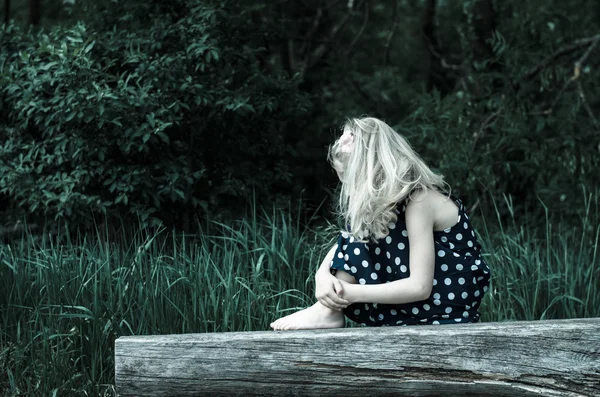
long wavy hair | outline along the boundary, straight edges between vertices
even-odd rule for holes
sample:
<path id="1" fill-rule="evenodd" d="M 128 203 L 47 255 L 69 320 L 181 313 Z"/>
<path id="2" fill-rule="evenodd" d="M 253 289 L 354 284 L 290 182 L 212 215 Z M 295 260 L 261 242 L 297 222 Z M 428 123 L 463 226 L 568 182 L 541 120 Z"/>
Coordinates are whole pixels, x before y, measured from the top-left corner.
<path id="1" fill-rule="evenodd" d="M 383 121 L 370 117 L 348 119 L 343 128 L 343 139 L 338 138 L 329 148 L 328 159 L 340 178 L 341 184 L 338 206 L 338 214 L 343 220 L 345 225 L 351 225 L 350 233 L 357 239 L 364 242 L 370 239 L 376 241 L 388 235 L 390 223 L 396 222 L 397 216 L 394 210 L 399 203 L 411 198 L 412 194 L 418 191 L 435 190 L 449 194 L 450 188 L 441 175 L 434 174 L 404 138 Z M 349 134 L 352 138 L 351 146 L 348 144 Z"/>

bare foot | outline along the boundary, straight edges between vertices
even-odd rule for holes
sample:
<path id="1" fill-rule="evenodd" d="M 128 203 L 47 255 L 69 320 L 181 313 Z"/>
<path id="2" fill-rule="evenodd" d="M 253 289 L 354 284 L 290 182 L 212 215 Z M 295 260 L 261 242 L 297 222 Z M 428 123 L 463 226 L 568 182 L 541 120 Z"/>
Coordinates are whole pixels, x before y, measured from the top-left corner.
<path id="1" fill-rule="evenodd" d="M 343 328 L 345 323 L 343 312 L 329 309 L 317 302 L 312 306 L 310 307 L 279 319 L 269 325 L 276 331 L 285 330 L 316 329 L 335 328 Z"/>

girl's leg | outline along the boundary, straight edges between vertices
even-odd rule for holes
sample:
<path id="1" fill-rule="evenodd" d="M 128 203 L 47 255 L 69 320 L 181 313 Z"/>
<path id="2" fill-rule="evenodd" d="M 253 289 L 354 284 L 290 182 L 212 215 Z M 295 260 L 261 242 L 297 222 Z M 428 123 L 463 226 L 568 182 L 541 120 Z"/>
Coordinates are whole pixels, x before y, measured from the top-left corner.
<path id="1" fill-rule="evenodd" d="M 307 309 L 301 310 L 290 315 L 281 318 L 277 320 L 269 325 L 275 330 L 287 330 L 310 329 L 339 328 L 343 327 L 345 323 L 344 315 L 342 311 L 333 310 L 325 307 L 318 301 Z M 356 283 L 356 279 L 351 275 L 338 269 L 335 276 L 341 280 L 351 283 Z"/>

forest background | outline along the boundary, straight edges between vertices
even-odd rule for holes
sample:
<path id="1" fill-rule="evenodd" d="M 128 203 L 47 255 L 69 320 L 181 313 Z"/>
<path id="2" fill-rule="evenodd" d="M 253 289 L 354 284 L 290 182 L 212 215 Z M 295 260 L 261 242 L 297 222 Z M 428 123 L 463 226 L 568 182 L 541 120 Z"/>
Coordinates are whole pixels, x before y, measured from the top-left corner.
<path id="1" fill-rule="evenodd" d="M 597 263 L 600 173 L 600 3 L 596 1 L 436 0 L 316 0 L 312 1 L 146 0 L 3 0 L 0 40 L 0 388 L 6 395 L 113 395 L 113 340 L 121 335 L 266 329 L 271 319 L 312 302 L 312 274 L 336 230 L 333 210 L 337 178 L 326 160 L 327 150 L 347 118 L 368 115 L 382 118 L 404 135 L 432 168 L 443 175 L 473 214 L 495 278 L 482 308 L 484 321 L 600 316 L 600 270 Z"/>

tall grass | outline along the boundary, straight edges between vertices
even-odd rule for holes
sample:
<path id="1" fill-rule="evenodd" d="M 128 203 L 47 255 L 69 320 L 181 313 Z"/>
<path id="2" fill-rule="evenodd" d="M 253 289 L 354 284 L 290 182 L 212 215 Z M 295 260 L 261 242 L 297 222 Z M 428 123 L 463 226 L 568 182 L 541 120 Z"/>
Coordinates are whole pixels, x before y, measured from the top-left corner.
<path id="1" fill-rule="evenodd" d="M 560 319 L 567 318 L 600 317 L 600 267 L 599 263 L 600 215 L 600 202 L 598 194 L 585 195 L 585 206 L 578 223 L 556 223 L 552 221 L 545 206 L 544 230 L 529 226 L 540 221 L 515 217 L 511 200 L 507 198 L 505 203 L 511 215 L 509 219 L 499 219 L 491 226 L 483 222 L 483 233 L 482 242 L 487 253 L 486 260 L 493 273 L 491 289 L 482 303 L 482 321 Z"/>
<path id="2" fill-rule="evenodd" d="M 123 335 L 266 330 L 269 323 L 277 317 L 312 303 L 313 275 L 321 255 L 322 245 L 318 235 L 280 211 L 274 211 L 229 225 L 212 223 L 199 235 L 184 235 L 164 230 L 142 230 L 132 235 L 111 236 L 106 229 L 97 231 L 96 236 L 72 239 L 65 229 L 52 237 L 27 234 L 15 243 L 0 246 L 0 390 L 6 390 L 6 395 L 64 395 L 70 393 L 77 395 L 112 395 L 114 339 Z"/>
<path id="3" fill-rule="evenodd" d="M 0 246 L 0 388 L 6 395 L 114 395 L 114 339 L 124 335 L 266 330 L 271 320 L 313 303 L 313 275 L 334 235 L 331 228 L 311 231 L 280 210 L 253 214 L 249 218 L 230 225 L 210 223 L 198 235 L 185 235 L 163 230 L 141 229 L 134 233 L 112 233 L 100 227 L 93 236 L 73 236 L 65 229 L 52 236 L 27 233 L 20 240 Z M 600 231 L 597 201 L 589 201 L 580 223 L 569 227 L 546 220 L 546 229 L 540 232 L 528 226 L 527 220 L 499 219 L 492 223 L 479 221 L 487 260 L 493 273 L 492 287 L 485 298 L 481 309 L 483 321 L 600 316 L 600 275 L 597 252 Z"/>

